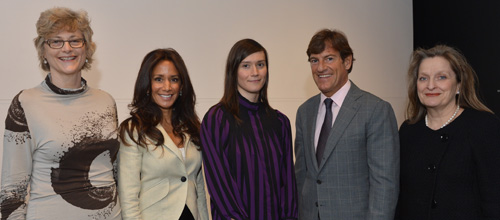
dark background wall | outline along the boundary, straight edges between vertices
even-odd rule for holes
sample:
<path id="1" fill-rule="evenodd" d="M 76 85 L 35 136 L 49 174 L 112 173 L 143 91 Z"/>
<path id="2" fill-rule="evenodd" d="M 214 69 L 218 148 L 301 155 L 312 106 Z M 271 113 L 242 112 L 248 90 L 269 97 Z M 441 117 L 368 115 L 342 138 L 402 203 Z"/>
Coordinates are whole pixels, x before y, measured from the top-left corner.
<path id="1" fill-rule="evenodd" d="M 413 0 L 413 7 L 414 37 L 414 48 L 429 48 L 439 43 L 455 47 L 461 51 L 466 57 L 478 75 L 480 87 L 479 90 L 480 96 L 487 106 L 500 116 L 500 1 L 492 0 L 467 1 L 463 0 Z"/>

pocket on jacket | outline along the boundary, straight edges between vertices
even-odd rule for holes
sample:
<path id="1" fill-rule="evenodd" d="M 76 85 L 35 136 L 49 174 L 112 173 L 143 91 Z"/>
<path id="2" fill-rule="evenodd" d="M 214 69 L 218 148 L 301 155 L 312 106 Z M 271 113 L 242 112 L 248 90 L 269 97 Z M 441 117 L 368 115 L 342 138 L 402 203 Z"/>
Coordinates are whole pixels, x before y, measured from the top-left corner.
<path id="1" fill-rule="evenodd" d="M 156 184 L 141 192 L 140 196 L 139 201 L 140 210 L 142 211 L 161 200 L 167 196 L 169 192 L 169 179 L 165 178 L 158 182 Z"/>

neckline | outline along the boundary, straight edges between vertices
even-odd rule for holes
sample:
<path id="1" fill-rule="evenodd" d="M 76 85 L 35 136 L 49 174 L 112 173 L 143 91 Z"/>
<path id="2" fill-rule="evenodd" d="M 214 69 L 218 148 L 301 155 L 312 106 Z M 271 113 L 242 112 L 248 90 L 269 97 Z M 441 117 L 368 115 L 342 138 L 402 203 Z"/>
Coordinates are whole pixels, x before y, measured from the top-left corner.
<path id="1" fill-rule="evenodd" d="M 247 99 L 238 92 L 239 104 L 248 109 L 253 110 L 255 111 L 259 109 L 261 105 L 260 98 L 258 99 L 259 101 L 255 103 L 252 102 Z"/>
<path id="2" fill-rule="evenodd" d="M 433 129 L 427 126 L 425 122 L 425 118 L 420 121 L 422 125 L 423 126 L 431 131 L 438 131 L 447 130 L 453 128 L 457 123 L 458 122 L 462 120 L 463 119 L 461 119 L 464 114 L 467 115 L 468 113 L 468 112 L 467 108 L 462 108 L 463 110 L 459 115 L 458 112 L 454 119 L 451 121 L 445 126 L 436 130 Z"/>
<path id="3" fill-rule="evenodd" d="M 438 130 L 443 128 L 453 121 L 457 115 L 458 111 L 459 113 L 460 107 L 458 104 L 457 107 L 455 111 L 451 117 L 442 125 L 440 127 Z M 427 115 L 429 114 L 426 114 L 425 117 L 425 124 L 428 128 L 429 127 L 428 124 L 428 119 Z"/>
<path id="4" fill-rule="evenodd" d="M 48 73 L 45 79 L 46 86 L 47 85 L 50 89 L 50 90 L 57 94 L 64 95 L 79 94 L 84 92 L 87 88 L 87 82 L 82 76 L 81 81 L 81 87 L 76 89 L 66 89 L 60 88 L 55 85 L 51 82 L 51 78 L 50 73 Z"/>

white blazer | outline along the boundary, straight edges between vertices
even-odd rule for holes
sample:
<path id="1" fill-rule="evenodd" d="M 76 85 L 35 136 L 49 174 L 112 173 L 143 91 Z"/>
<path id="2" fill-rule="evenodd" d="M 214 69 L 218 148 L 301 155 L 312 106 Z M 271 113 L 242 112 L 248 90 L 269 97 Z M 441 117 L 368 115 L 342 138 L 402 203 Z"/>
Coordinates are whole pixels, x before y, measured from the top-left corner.
<path id="1" fill-rule="evenodd" d="M 118 163 L 118 188 L 119 196 L 122 207 L 122 218 L 125 220 L 129 219 L 156 220 L 161 219 L 178 220 L 186 204 L 196 220 L 208 220 L 208 215 L 202 170 L 201 166 L 202 162 L 202 157 L 196 146 L 187 135 L 184 145 L 186 151 L 186 159 L 183 159 L 182 154 L 161 125 L 156 126 L 162 132 L 164 139 L 164 144 L 156 149 L 154 144 L 148 144 L 147 149 L 136 145 L 128 146 L 123 143 L 120 144 Z M 129 144 L 134 142 L 126 135 L 125 139 Z"/>

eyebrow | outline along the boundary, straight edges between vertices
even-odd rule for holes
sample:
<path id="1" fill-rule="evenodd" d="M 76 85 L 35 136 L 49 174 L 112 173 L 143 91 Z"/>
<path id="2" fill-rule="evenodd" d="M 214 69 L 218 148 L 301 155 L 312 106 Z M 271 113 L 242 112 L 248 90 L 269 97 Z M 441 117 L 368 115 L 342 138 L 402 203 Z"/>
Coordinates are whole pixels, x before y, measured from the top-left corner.
<path id="1" fill-rule="evenodd" d="M 330 57 L 330 56 L 334 57 L 338 57 L 338 55 L 334 54 L 327 54 L 323 56 L 322 56 L 319 54 L 311 54 L 309 58 L 310 59 L 314 59 L 312 58 L 316 59 Z"/>
<path id="2" fill-rule="evenodd" d="M 67 38 L 69 39 L 76 39 L 74 38 L 79 39 L 83 39 L 84 37 L 85 36 L 81 36 L 81 37 L 76 35 L 72 35 Z M 56 36 L 52 37 L 47 38 L 49 39 L 63 39 L 63 37 L 59 36 Z"/>
<path id="3" fill-rule="evenodd" d="M 253 63 L 253 61 L 243 61 L 240 63 Z M 265 62 L 265 60 L 259 60 L 255 61 L 255 63 L 261 62 Z"/>

